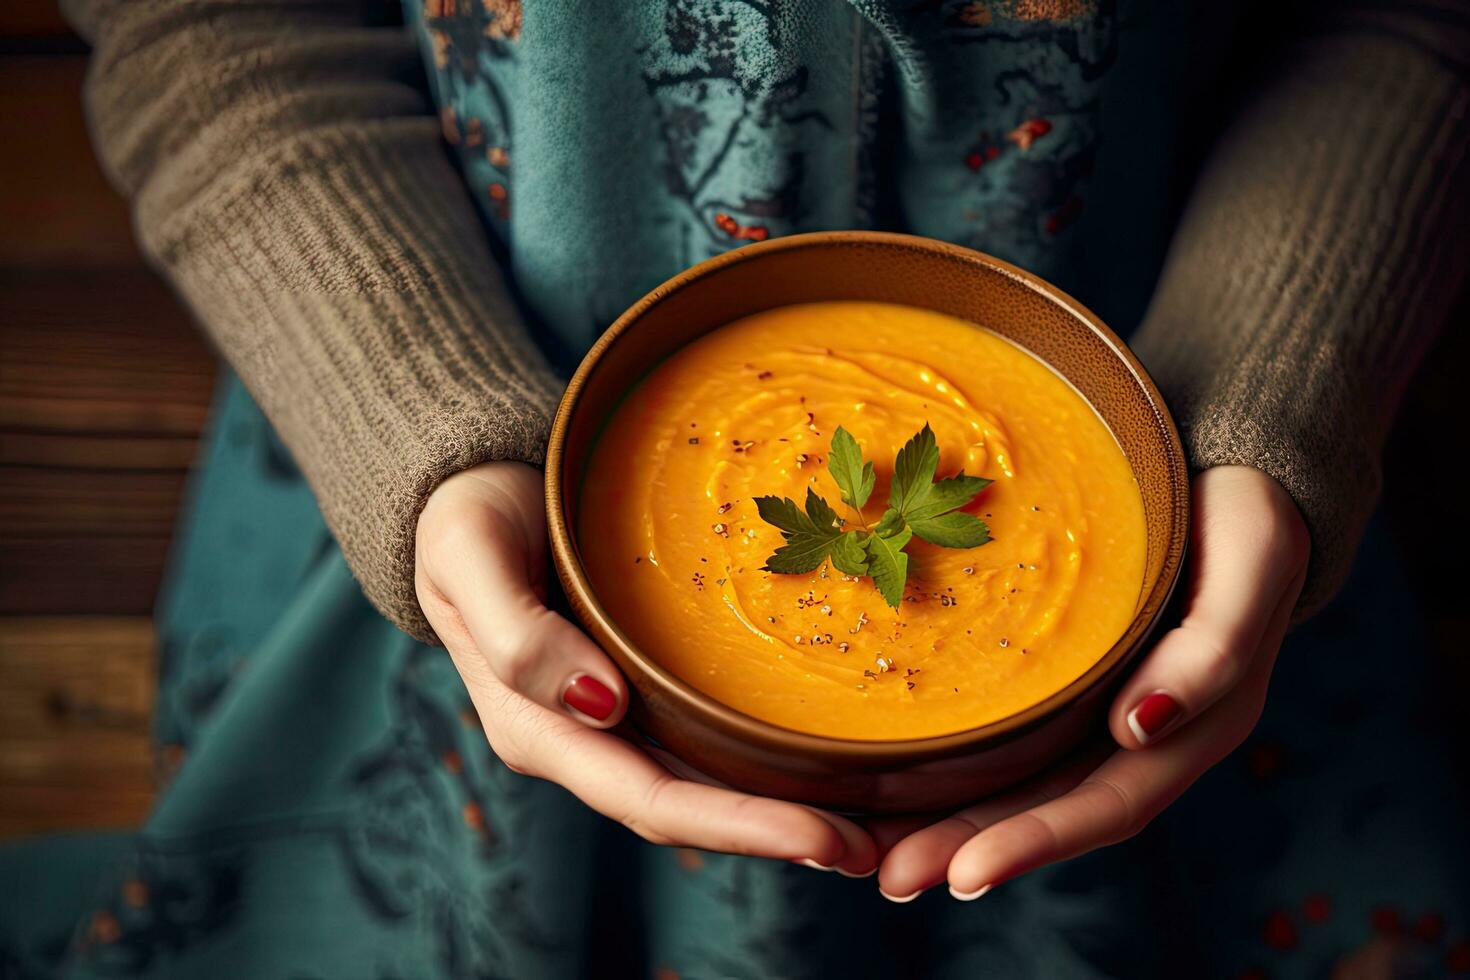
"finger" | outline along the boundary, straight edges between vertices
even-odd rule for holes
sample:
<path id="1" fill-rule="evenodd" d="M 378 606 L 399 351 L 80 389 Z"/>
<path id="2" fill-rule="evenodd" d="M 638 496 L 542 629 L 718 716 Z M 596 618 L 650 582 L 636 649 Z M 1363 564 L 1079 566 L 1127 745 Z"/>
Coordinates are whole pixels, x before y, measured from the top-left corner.
<path id="1" fill-rule="evenodd" d="M 877 856 L 869 837 L 852 822 L 796 804 L 747 795 L 732 790 L 679 779 L 632 745 L 615 736 L 571 724 L 563 717 L 549 716 L 539 732 L 526 732 L 521 764 L 527 771 L 564 786 L 590 807 L 624 824 L 650 842 L 806 863 L 860 873 L 872 866 Z"/>
<path id="2" fill-rule="evenodd" d="M 884 858 L 879 873 L 880 892 L 892 902 L 910 902 L 924 891 L 944 881 L 950 861 L 963 845 L 983 829 L 1001 820 L 1054 799 L 1076 787 L 1113 749 L 1093 749 L 1008 793 L 982 801 L 953 815 L 915 830 L 893 845 Z M 955 894 L 957 898 L 968 900 L 979 896 Z"/>
<path id="3" fill-rule="evenodd" d="M 833 870 L 846 877 L 859 878 L 871 876 L 877 871 L 879 861 L 877 846 L 869 833 L 857 823 L 836 813 L 813 807 L 806 808 L 832 826 L 842 837 L 845 849 L 843 856 L 837 863 L 828 867 L 813 862 L 808 865 L 821 870 Z"/>
<path id="4" fill-rule="evenodd" d="M 1197 721 L 1149 752 L 1118 751 L 1070 791 L 1055 799 L 996 822 L 965 842 L 953 857 L 946 872 L 953 894 L 977 897 L 995 885 L 1040 867 L 1126 839 L 1139 831 L 1205 772 L 1242 742 L 1258 720 L 1275 655 L 1289 619 L 1290 606 L 1269 628 L 1246 679 Z"/>
<path id="5" fill-rule="evenodd" d="M 513 691 L 546 708 L 566 713 L 587 725 L 603 729 L 616 725 L 625 714 L 627 699 L 625 681 L 604 652 L 572 623 L 544 606 L 530 579 L 528 549 L 537 545 L 522 538 L 493 514 L 486 516 L 487 527 L 468 530 L 447 563 L 452 564 L 455 574 L 441 576 L 445 595 L 463 621 L 473 642 L 496 677 Z"/>
<path id="6" fill-rule="evenodd" d="M 1294 503 L 1270 477 L 1245 467 L 1226 467 L 1207 471 L 1196 480 L 1192 580 L 1183 622 L 1160 640 L 1116 698 L 1110 716 L 1110 727 L 1118 744 L 1131 750 L 1156 742 L 1191 717 L 1197 717 L 1241 680 L 1282 602 L 1294 606 L 1305 566 L 1305 533 Z"/>
<path id="7" fill-rule="evenodd" d="M 843 860 L 835 867 L 826 867 L 811 861 L 800 862 L 820 870 L 834 870 L 847 877 L 867 877 L 876 871 L 880 853 L 872 835 L 860 825 L 837 814 L 814 807 L 806 807 L 832 825 L 843 837 L 847 850 Z M 644 745 L 643 750 L 677 777 L 705 785 L 727 789 L 727 785 L 692 767 L 667 751 L 657 747 Z"/>
<path id="8" fill-rule="evenodd" d="M 877 847 L 880 860 L 886 859 L 887 854 L 899 843 L 940 819 L 942 815 L 928 814 L 872 818 L 863 821 L 864 828 L 874 841 Z"/>

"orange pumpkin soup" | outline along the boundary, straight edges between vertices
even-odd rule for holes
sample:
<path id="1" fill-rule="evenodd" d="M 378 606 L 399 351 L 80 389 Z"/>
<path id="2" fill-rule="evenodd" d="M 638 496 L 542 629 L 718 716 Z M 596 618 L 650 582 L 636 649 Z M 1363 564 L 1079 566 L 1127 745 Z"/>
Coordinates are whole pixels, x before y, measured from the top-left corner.
<path id="1" fill-rule="evenodd" d="M 636 646 L 695 688 L 744 713 L 789 729 L 836 738 L 878 740 L 921 738 L 965 730 L 1013 715 L 1059 691 L 1096 663 L 1128 627 L 1139 599 L 1146 548 L 1143 504 L 1130 467 L 1110 431 L 1089 404 L 1046 364 L 998 335 L 943 314 L 888 303 L 828 302 L 777 308 L 724 326 L 661 363 L 620 405 L 593 450 L 579 523 L 579 547 L 597 599 Z M 762 568 L 783 541 L 780 530 L 760 520 L 753 498 L 771 494 L 802 500 L 810 486 L 850 522 L 872 524 L 882 513 L 896 452 L 927 422 L 938 436 L 940 479 L 962 470 L 994 481 L 964 509 L 987 522 L 993 541 L 974 549 L 948 549 L 913 539 L 903 602 L 892 610 L 869 578 L 848 576 L 827 564 L 808 574 L 776 574 Z M 861 515 L 846 506 L 825 464 L 833 432 L 840 424 L 877 464 L 877 486 Z"/>

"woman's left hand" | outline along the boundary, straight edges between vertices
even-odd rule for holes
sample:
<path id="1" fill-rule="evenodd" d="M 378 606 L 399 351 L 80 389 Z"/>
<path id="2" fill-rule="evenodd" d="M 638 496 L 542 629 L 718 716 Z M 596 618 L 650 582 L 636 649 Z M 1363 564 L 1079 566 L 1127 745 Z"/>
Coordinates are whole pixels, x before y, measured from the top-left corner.
<path id="1" fill-rule="evenodd" d="M 879 889 L 894 901 L 905 901 L 946 880 L 955 898 L 975 899 L 996 885 L 1043 866 L 1077 856 L 1136 834 L 1202 775 L 1242 743 L 1259 719 L 1273 665 L 1305 578 L 1309 549 L 1308 533 L 1296 505 L 1271 477 L 1249 467 L 1231 466 L 1203 471 L 1193 483 L 1192 567 L 1183 621 L 1153 647 L 1115 700 L 1109 718 L 1111 734 L 1121 748 L 1088 754 L 1013 790 L 910 833 L 913 822 L 877 821 L 870 828 L 880 844 L 896 840 L 879 868 Z"/>

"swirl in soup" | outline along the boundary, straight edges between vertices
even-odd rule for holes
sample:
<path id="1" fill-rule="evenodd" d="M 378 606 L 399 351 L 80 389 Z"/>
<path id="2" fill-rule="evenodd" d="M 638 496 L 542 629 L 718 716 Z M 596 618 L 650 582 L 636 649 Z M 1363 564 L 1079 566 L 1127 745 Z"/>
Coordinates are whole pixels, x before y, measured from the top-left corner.
<path id="1" fill-rule="evenodd" d="M 1069 383 L 1032 354 L 984 328 L 936 312 L 873 302 L 825 302 L 774 309 L 731 323 L 701 338 L 659 365 L 621 402 L 594 448 L 578 518 L 580 550 L 597 599 L 635 646 L 692 686 L 739 711 L 785 728 L 835 738 L 883 741 L 944 735 L 1004 719 L 1060 691 L 1094 665 L 1126 630 L 1140 598 L 1146 547 L 1143 501 L 1124 452 L 1094 409 Z M 938 436 L 940 479 L 961 471 L 993 480 L 965 509 L 988 523 L 992 541 L 964 551 L 911 541 L 907 584 L 899 609 L 890 608 L 869 578 L 846 575 L 827 564 L 808 574 L 786 575 L 762 570 L 783 537 L 759 518 L 752 498 L 770 494 L 802 500 L 810 486 L 853 524 L 876 522 L 884 507 L 895 453 L 926 421 Z M 845 505 L 825 464 L 832 433 L 841 424 L 878 466 L 878 485 L 861 515 Z"/>

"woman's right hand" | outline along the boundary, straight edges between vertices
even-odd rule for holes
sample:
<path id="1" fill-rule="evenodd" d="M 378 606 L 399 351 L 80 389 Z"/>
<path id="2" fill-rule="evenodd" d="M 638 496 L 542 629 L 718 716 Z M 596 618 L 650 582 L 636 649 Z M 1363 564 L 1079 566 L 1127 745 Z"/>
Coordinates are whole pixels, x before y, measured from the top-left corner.
<path id="1" fill-rule="evenodd" d="M 870 835 L 849 820 L 802 805 L 758 797 L 679 777 L 637 747 L 606 730 L 621 721 L 628 699 L 623 678 L 603 652 L 574 625 L 545 606 L 548 570 L 542 475 L 522 462 L 492 462 L 465 470 L 444 481 L 431 495 L 416 527 L 416 590 L 423 611 L 457 665 L 495 753 L 512 770 L 559 783 L 595 809 L 652 842 L 806 863 L 858 876 L 874 871 L 878 853 Z"/>

